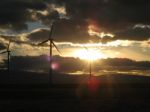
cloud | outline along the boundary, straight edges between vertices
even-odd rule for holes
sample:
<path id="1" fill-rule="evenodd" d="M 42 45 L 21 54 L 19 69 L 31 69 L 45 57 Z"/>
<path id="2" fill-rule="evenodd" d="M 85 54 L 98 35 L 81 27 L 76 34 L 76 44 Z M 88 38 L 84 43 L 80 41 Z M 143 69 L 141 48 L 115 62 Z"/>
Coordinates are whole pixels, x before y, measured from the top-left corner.
<path id="1" fill-rule="evenodd" d="M 133 27 L 135 28 L 130 28 L 120 31 L 119 31 L 114 34 L 116 35 L 115 39 L 128 40 L 133 40 L 142 41 L 150 39 L 150 28 L 148 27 Z"/>
<path id="2" fill-rule="evenodd" d="M 6 48 L 1 42 L 0 45 L 0 50 L 4 50 Z"/>
<path id="3" fill-rule="evenodd" d="M 26 40 L 24 40 L 24 37 L 17 35 L 18 36 L 13 35 L 15 36 L 11 35 L 13 36 L 9 35 L 0 35 L 0 50 L 3 50 L 7 48 L 9 40 L 11 42 L 10 44 L 10 48 L 12 55 L 19 55 L 23 56 L 21 55 L 26 55 L 28 54 L 32 56 L 33 55 L 39 55 L 39 53 L 41 50 L 41 48 L 39 47 L 37 47 L 37 45 L 33 43 L 29 42 Z"/>
<path id="4" fill-rule="evenodd" d="M 81 43 L 98 42 L 100 41 L 100 37 L 96 36 L 90 36 L 87 31 L 89 29 L 85 26 L 87 26 L 87 23 L 83 21 L 84 22 L 80 22 L 80 25 L 77 21 L 73 20 L 69 20 L 63 19 L 55 23 L 54 30 L 53 29 L 52 39 L 53 37 L 55 41 L 60 42 L 64 42 Z M 48 39 L 49 34 L 49 30 L 47 29 L 38 29 L 33 31 L 27 35 L 27 38 L 33 41 L 41 41 L 47 39 Z"/>
<path id="5" fill-rule="evenodd" d="M 11 27 L 17 30 L 26 29 L 27 29 L 27 27 L 26 22 L 31 20 L 32 18 L 31 19 L 32 13 L 31 14 L 29 10 L 42 10 L 46 8 L 46 3 L 45 5 L 44 0 L 25 0 L 27 1 L 21 0 L 1 0 L 0 5 L 0 25 L 6 27 Z"/>
<path id="6" fill-rule="evenodd" d="M 0 50 L 3 50 L 7 48 L 8 43 L 10 36 L 8 36 L 0 35 Z"/>
<path id="7" fill-rule="evenodd" d="M 19 45 L 23 45 L 24 44 L 32 46 L 37 46 L 37 45 L 31 42 L 29 42 L 27 38 L 26 38 L 24 33 L 20 35 L 0 35 L 0 42 L 4 44 L 8 44 L 8 43 L 10 40 L 11 44 L 12 44 L 16 45 L 14 44 Z"/>
<path id="8" fill-rule="evenodd" d="M 123 1 L 125 0 L 37 0 L 26 0 L 28 1 L 20 0 L 2 0 L 0 6 L 0 23 L 1 27 L 4 26 L 4 28 L 11 28 L 16 29 L 16 31 L 22 30 L 28 28 L 27 22 L 32 21 L 39 21 L 43 24 L 48 26 L 52 19 L 60 19 L 56 26 L 54 37 L 59 42 L 65 41 L 66 42 L 82 43 L 86 43 L 92 40 L 94 42 L 99 42 L 98 36 L 94 35 L 88 35 L 88 29 L 89 25 L 94 24 L 99 30 L 94 34 L 99 34 L 103 33 L 108 34 L 114 34 L 113 40 L 110 36 L 105 36 L 102 40 L 105 44 L 107 41 L 111 41 L 119 39 L 126 40 L 139 40 L 141 41 L 149 39 L 149 27 L 137 27 L 133 29 L 133 26 L 141 24 L 148 26 L 150 23 L 150 16 L 146 12 L 150 10 L 150 2 L 146 0 L 138 0 L 134 2 L 130 0 Z M 43 33 L 43 37 L 39 38 L 37 33 L 37 35 L 32 32 L 31 33 L 31 40 L 37 41 L 45 38 L 47 34 Z M 44 30 L 39 31 L 39 36 L 43 32 L 48 33 Z M 34 35 L 36 35 L 36 40 Z"/>
<path id="9" fill-rule="evenodd" d="M 145 24 L 149 23 L 149 20 L 150 16 L 146 13 L 144 12 L 147 12 L 149 8 L 150 2 L 146 0 L 142 1 L 141 0 L 137 0 L 136 3 L 132 1 L 128 0 L 124 1 L 125 0 L 107 0 L 107 3 L 106 0 L 81 0 L 83 1 L 77 0 L 73 0 L 67 1 L 69 0 L 63 0 L 61 1 L 57 0 L 59 4 L 60 2 L 65 3 L 67 14 L 76 18 L 88 19 L 92 19 L 98 21 L 100 25 L 104 26 L 111 25 L 108 27 L 116 28 L 121 24 L 140 23 L 145 23 Z M 112 26 L 113 23 L 116 26 Z M 120 27 L 122 27 L 121 25 Z"/>
<path id="10" fill-rule="evenodd" d="M 48 25 L 50 24 L 51 20 L 65 19 L 69 19 L 69 17 L 67 17 L 66 10 L 64 6 L 65 5 L 60 5 L 54 4 L 52 1 L 51 3 L 47 3 L 47 8 L 43 11 L 34 11 L 36 18 L 42 22 L 43 24 Z"/>
<path id="11" fill-rule="evenodd" d="M 135 2 L 134 2 L 130 0 L 86 0 L 65 0 L 59 1 L 61 0 L 56 0 L 58 4 L 65 4 L 66 11 L 68 16 L 77 20 L 90 21 L 94 21 L 96 24 L 101 30 L 100 32 L 103 32 L 115 34 L 117 38 L 113 38 L 115 39 L 132 40 L 145 40 L 149 38 L 149 30 L 147 29 L 137 29 L 137 28 L 131 31 L 130 32 L 128 28 L 132 27 L 137 24 L 143 24 L 147 25 L 150 24 L 150 16 L 146 13 L 149 9 L 150 11 L 150 2 L 146 0 L 138 0 Z M 116 32 L 120 32 L 121 33 L 116 33 Z M 134 33 L 138 32 L 137 33 L 137 34 Z M 138 35 L 139 33 L 139 37 Z"/>
<path id="12" fill-rule="evenodd" d="M 107 56 L 112 58 L 117 57 L 128 58 L 138 60 L 150 60 L 150 56 L 149 58 L 150 52 L 149 54 L 150 47 L 149 40 L 145 41 L 139 41 L 121 40 L 114 40 L 116 41 L 108 42 L 105 44 L 99 43 L 81 44 L 78 40 L 78 45 L 77 43 L 63 42 L 59 43 L 57 40 L 56 44 L 57 46 L 61 52 L 63 56 L 68 56 L 66 57 L 73 56 L 74 56 L 74 52 L 78 51 L 79 50 L 84 49 L 83 45 L 91 49 L 97 50 L 101 55 L 101 53 Z M 10 38 L 12 40 L 10 48 L 11 48 L 13 54 L 19 56 L 25 56 L 27 55 L 32 56 L 36 56 L 44 54 L 47 54 L 49 51 L 49 47 L 47 46 L 48 44 L 43 45 L 45 46 L 38 46 L 37 43 L 47 39 L 47 37 L 43 35 L 46 33 L 42 34 L 37 38 L 39 36 L 34 36 L 32 40 L 26 37 L 26 34 L 24 34 L 17 36 L 1 35 L 0 38 L 0 42 L 5 48 Z M 52 50 L 54 51 L 53 54 L 58 54 L 55 48 Z M 48 31 L 48 29 L 44 29 L 44 31 Z M 95 38 L 93 37 L 92 37 L 90 38 Z M 47 35 L 48 37 L 48 32 Z M 113 39 L 112 37 L 111 39 Z"/>
<path id="13" fill-rule="evenodd" d="M 40 0 L 25 0 L 27 1 L 21 0 L 1 0 L 0 9 L 0 26 L 7 29 L 8 28 L 12 29 L 16 31 L 27 30 L 28 28 L 27 22 L 30 22 L 39 21 L 44 24 L 49 24 L 53 18 L 54 19 L 64 18 L 66 17 L 66 13 L 65 8 L 63 5 L 61 6 L 54 4 L 54 1 Z"/>

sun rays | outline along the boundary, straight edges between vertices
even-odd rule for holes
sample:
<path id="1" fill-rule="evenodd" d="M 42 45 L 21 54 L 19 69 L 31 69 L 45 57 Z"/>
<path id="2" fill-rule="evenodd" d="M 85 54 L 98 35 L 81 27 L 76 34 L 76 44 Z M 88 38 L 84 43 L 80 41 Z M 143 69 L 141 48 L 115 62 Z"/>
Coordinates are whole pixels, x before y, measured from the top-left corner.
<path id="1" fill-rule="evenodd" d="M 88 51 L 84 49 L 78 49 L 80 50 L 76 50 L 74 53 L 74 56 L 84 60 L 93 61 L 98 59 L 107 58 L 107 56 L 106 55 L 102 53 L 97 50 L 93 49 L 89 49 Z"/>

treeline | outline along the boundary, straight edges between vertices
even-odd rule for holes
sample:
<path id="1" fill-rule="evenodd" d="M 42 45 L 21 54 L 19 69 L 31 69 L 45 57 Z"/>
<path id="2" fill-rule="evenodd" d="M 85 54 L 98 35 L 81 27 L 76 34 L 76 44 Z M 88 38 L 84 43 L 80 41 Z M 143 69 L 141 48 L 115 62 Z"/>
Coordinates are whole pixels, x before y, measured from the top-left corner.
<path id="1" fill-rule="evenodd" d="M 95 68 L 96 70 L 109 69 L 113 70 L 114 68 L 119 70 L 123 69 L 128 70 L 128 69 L 141 70 L 150 70 L 150 61 L 137 61 L 125 58 L 110 58 L 106 59 L 101 59 L 94 62 L 92 66 L 93 66 L 93 70 Z M 49 70 L 49 66 L 50 68 L 49 62 L 50 58 L 49 57 L 45 55 L 40 55 L 42 56 L 17 56 L 11 57 L 11 59 L 10 68 L 13 70 L 27 70 L 34 71 L 39 72 L 37 71 L 48 72 Z M 78 58 L 68 57 L 54 56 L 53 59 L 53 63 L 56 64 L 57 68 L 56 72 L 71 72 L 82 71 L 86 70 L 87 71 L 89 69 L 88 62 L 84 60 L 82 60 Z M 6 68 L 7 66 L 7 60 L 4 60 L 0 65 L 1 68 Z"/>

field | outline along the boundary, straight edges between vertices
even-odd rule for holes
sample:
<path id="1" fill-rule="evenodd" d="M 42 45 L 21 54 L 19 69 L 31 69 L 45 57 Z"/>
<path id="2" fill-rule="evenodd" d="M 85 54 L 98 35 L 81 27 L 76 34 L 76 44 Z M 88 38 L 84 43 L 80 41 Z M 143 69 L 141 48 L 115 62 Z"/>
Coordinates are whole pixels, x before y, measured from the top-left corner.
<path id="1" fill-rule="evenodd" d="M 55 80 L 60 75 L 56 74 L 53 81 L 53 85 L 49 85 L 46 81 L 48 77 L 46 75 L 31 73 L 23 72 L 19 72 L 12 74 L 15 76 L 6 75 L 4 71 L 1 72 L 0 96 L 0 111 L 3 112 L 150 112 L 150 77 L 141 76 L 119 75 L 110 75 L 95 77 L 93 83 L 89 83 L 88 77 L 84 76 L 70 76 L 63 74 L 60 79 Z M 20 78 L 15 74 L 22 75 L 23 79 Z M 71 80 L 67 83 L 63 83 L 66 80 Z M 16 76 L 18 79 L 14 80 Z M 34 78 L 36 74 L 37 78 Z M 9 76 L 9 80 L 5 80 L 8 78 Z M 74 83 L 78 81 L 79 83 Z"/>

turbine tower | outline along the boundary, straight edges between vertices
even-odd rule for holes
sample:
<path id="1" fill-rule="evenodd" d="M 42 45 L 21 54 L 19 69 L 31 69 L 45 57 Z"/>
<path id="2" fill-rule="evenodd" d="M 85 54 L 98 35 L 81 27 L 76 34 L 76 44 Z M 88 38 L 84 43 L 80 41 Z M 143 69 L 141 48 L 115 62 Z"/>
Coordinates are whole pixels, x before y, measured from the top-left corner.
<path id="1" fill-rule="evenodd" d="M 61 53 L 57 47 L 54 42 L 54 38 L 53 40 L 52 35 L 54 27 L 54 22 L 52 22 L 50 29 L 49 38 L 46 40 L 38 44 L 39 45 L 41 45 L 47 42 L 49 42 L 49 51 L 50 49 L 49 53 L 50 59 L 50 63 L 49 76 L 49 83 L 52 84 L 52 54 L 53 56 L 52 52 L 53 48 L 52 50 L 53 46 L 54 46 L 60 55 Z"/>
<path id="2" fill-rule="evenodd" d="M 91 79 L 92 76 L 92 60 L 89 60 L 89 73 Z M 85 45 L 84 47 L 87 51 L 88 53 L 89 51 L 89 50 Z"/>
<path id="3" fill-rule="evenodd" d="M 7 53 L 7 70 L 9 74 L 10 71 L 10 58 L 11 54 L 9 53 L 11 53 L 10 49 L 10 45 L 11 41 L 9 39 L 9 42 L 7 46 L 7 49 L 4 51 L 0 53 L 0 54 L 4 54 Z"/>

